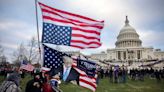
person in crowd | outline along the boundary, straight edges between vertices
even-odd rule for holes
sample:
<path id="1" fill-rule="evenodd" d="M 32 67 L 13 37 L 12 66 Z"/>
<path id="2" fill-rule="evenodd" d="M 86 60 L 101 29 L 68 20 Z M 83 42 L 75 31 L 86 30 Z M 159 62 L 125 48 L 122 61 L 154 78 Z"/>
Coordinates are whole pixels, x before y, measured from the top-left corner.
<path id="1" fill-rule="evenodd" d="M 145 73 L 144 69 L 141 69 L 139 72 L 140 78 L 139 79 L 140 81 L 144 81 L 144 77 Z"/>
<path id="2" fill-rule="evenodd" d="M 25 77 L 25 73 L 24 70 L 20 70 L 20 72 L 19 72 L 21 76 L 21 78 L 24 78 Z"/>
<path id="3" fill-rule="evenodd" d="M 49 73 L 47 72 L 45 73 L 44 74 L 44 79 L 42 89 L 44 90 L 41 92 L 57 92 L 53 90 L 51 85 L 50 84 L 50 80 Z"/>
<path id="4" fill-rule="evenodd" d="M 1 84 L 0 88 L 0 92 L 21 92 L 21 90 L 19 86 L 21 78 L 19 74 L 17 73 L 13 73 L 9 75 L 5 81 Z"/>
<path id="5" fill-rule="evenodd" d="M 114 83 L 118 83 L 118 75 L 119 71 L 118 70 L 118 66 L 116 66 L 113 73 L 115 74 L 113 74 L 114 76 Z"/>
<path id="6" fill-rule="evenodd" d="M 161 82 L 161 79 L 159 70 L 155 70 L 154 74 L 157 81 L 157 82 Z"/>
<path id="7" fill-rule="evenodd" d="M 28 81 L 26 85 L 25 92 L 42 92 L 41 88 L 42 90 L 42 82 L 40 78 L 41 78 L 40 73 L 36 73 L 35 75 L 34 73 L 34 78 L 33 79 Z"/>
<path id="8" fill-rule="evenodd" d="M 132 78 L 132 69 L 129 70 L 129 76 L 131 80 Z"/>
<path id="9" fill-rule="evenodd" d="M 51 77 L 53 78 L 50 80 L 50 85 L 51 85 L 53 90 L 55 91 L 53 92 L 62 92 L 62 91 L 59 86 L 59 84 L 61 84 L 60 78 L 60 74 L 57 74 Z"/>
<path id="10" fill-rule="evenodd" d="M 113 83 L 113 71 L 112 66 L 109 71 L 109 74 L 110 82 Z"/>
<path id="11" fill-rule="evenodd" d="M 123 67 L 122 72 L 122 83 L 126 83 L 127 77 L 127 69 L 124 68 L 126 67 Z"/>
<path id="12" fill-rule="evenodd" d="M 160 73 L 161 79 L 164 79 L 164 66 L 163 69 L 160 69 Z"/>
<path id="13" fill-rule="evenodd" d="M 133 69 L 132 72 L 132 80 L 136 80 L 137 73 L 137 69 Z"/>
<path id="14" fill-rule="evenodd" d="M 100 68 L 97 68 L 96 73 L 96 84 L 99 84 L 101 73 L 100 72 Z"/>
<path id="15" fill-rule="evenodd" d="M 108 67 L 105 71 L 105 77 L 108 77 L 109 75 L 109 71 Z"/>
<path id="16" fill-rule="evenodd" d="M 8 75 L 8 71 L 7 68 L 4 68 L 4 78 L 5 78 L 9 77 L 6 75 Z"/>
<path id="17" fill-rule="evenodd" d="M 151 67 L 150 71 L 149 69 L 149 74 L 151 78 L 154 78 L 154 72 L 155 72 L 153 68 Z"/>
<path id="18" fill-rule="evenodd" d="M 118 83 L 121 83 L 122 81 L 122 70 L 119 66 L 118 71 Z"/>
<path id="19" fill-rule="evenodd" d="M 100 68 L 100 72 L 101 80 L 104 76 L 104 71 L 102 67 Z"/>

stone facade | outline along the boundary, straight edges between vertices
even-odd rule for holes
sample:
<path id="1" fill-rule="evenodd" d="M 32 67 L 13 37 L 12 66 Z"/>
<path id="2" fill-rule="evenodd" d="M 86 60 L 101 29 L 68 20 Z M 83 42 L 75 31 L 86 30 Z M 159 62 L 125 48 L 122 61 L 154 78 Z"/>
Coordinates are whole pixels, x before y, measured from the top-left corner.
<path id="1" fill-rule="evenodd" d="M 107 49 L 107 51 L 106 52 L 93 54 L 90 56 L 93 58 L 101 60 L 118 61 L 140 61 L 159 59 L 158 60 L 164 59 L 164 51 L 158 50 L 156 50 L 152 47 L 144 47 L 142 46 L 142 42 L 139 38 L 139 35 L 134 28 L 130 26 L 129 21 L 127 15 L 126 17 L 125 24 L 123 28 L 120 31 L 118 37 L 117 35 L 117 40 L 115 44 L 116 46 L 115 48 Z"/>

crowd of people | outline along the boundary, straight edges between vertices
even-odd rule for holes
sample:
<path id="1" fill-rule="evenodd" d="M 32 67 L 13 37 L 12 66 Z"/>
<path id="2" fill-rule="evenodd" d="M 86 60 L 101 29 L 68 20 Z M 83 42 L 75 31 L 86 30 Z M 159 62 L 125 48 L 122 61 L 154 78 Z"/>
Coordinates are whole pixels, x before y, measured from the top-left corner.
<path id="1" fill-rule="evenodd" d="M 51 71 L 47 71 L 35 69 L 33 72 L 27 72 L 33 76 L 33 78 L 27 82 L 25 90 L 25 92 L 61 92 L 63 91 L 59 88 L 60 80 L 60 74 L 53 74 L 49 72 Z M 4 80 L 2 84 L 1 82 L 0 88 L 0 92 L 22 92 L 21 88 L 20 87 L 20 83 L 21 79 L 25 77 L 24 73 L 28 71 L 20 70 L 17 68 L 14 69 L 14 70 L 7 73 L 5 81 Z M 4 74 L 6 73 L 2 72 L 1 75 L 4 73 Z"/>
<path id="2" fill-rule="evenodd" d="M 15 69 L 4 70 L 4 71 L 1 70 L 0 74 L 3 75 L 5 75 L 6 80 L 2 83 L 1 82 L 0 91 L 3 92 L 21 92 L 20 84 L 21 78 L 24 78 L 25 76 L 25 72 L 29 74 L 32 74 L 30 75 L 34 77 L 33 78 L 27 82 L 25 90 L 25 92 L 61 92 L 63 91 L 59 88 L 59 84 L 62 82 L 60 81 L 61 77 L 60 74 L 53 74 L 52 72 L 48 71 L 44 71 L 41 69 L 36 69 L 32 72 L 28 72 L 24 70 L 19 70 L 19 68 L 15 68 Z M 142 69 L 144 68 L 129 69 L 125 66 L 119 67 L 121 66 L 113 66 L 109 68 L 103 68 L 101 67 L 97 68 L 97 85 L 101 79 L 105 78 L 109 78 L 109 82 L 112 83 L 126 83 L 128 78 L 134 81 L 136 80 L 143 81 L 145 77 L 154 78 L 156 78 L 157 82 L 160 82 L 163 78 L 164 80 L 164 68 L 159 70 L 151 68 L 150 69 L 146 68 Z"/>
<path id="3" fill-rule="evenodd" d="M 134 80 L 144 81 L 145 76 L 146 77 L 150 78 L 154 78 L 158 81 L 156 82 L 160 82 L 163 78 L 164 80 L 164 68 L 159 70 L 160 69 L 146 68 L 138 68 L 128 69 L 128 68 L 124 66 L 122 67 L 118 66 L 114 66 L 112 67 L 103 69 L 102 67 L 98 69 L 98 80 L 101 79 L 105 78 L 103 77 L 109 78 L 110 82 L 113 83 L 126 83 L 128 78 L 129 79 L 136 81 Z"/>
<path id="4" fill-rule="evenodd" d="M 25 92 L 62 92 L 61 88 L 60 90 L 59 87 L 60 82 L 61 84 L 59 74 L 50 74 L 50 72 L 43 71 L 41 72 L 35 72 L 34 74 L 34 78 L 27 83 L 26 87 Z"/>

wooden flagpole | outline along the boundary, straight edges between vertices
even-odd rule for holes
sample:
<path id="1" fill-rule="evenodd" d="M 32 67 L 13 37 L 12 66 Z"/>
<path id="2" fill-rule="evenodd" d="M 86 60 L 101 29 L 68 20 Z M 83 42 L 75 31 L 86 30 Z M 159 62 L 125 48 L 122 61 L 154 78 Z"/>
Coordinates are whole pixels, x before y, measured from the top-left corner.
<path id="1" fill-rule="evenodd" d="M 41 54 L 40 41 L 39 36 L 40 38 L 39 34 L 39 30 L 38 19 L 38 15 L 37 4 L 37 0 L 35 0 L 35 5 L 36 15 L 36 19 L 37 31 L 38 44 L 39 54 L 38 65 L 39 63 L 39 62 L 41 59 Z"/>

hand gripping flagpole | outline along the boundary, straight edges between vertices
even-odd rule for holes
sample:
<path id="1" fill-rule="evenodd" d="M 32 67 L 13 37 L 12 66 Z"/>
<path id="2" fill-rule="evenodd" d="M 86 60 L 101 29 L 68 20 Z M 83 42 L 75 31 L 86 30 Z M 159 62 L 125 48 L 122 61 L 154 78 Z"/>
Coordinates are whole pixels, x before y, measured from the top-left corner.
<path id="1" fill-rule="evenodd" d="M 38 65 L 39 63 L 39 62 L 41 59 L 41 54 L 40 43 L 39 36 L 40 38 L 39 33 L 38 18 L 38 14 L 37 11 L 38 13 L 37 6 L 37 0 L 35 0 L 35 4 L 36 14 L 36 19 L 37 31 L 38 44 L 39 54 Z"/>

